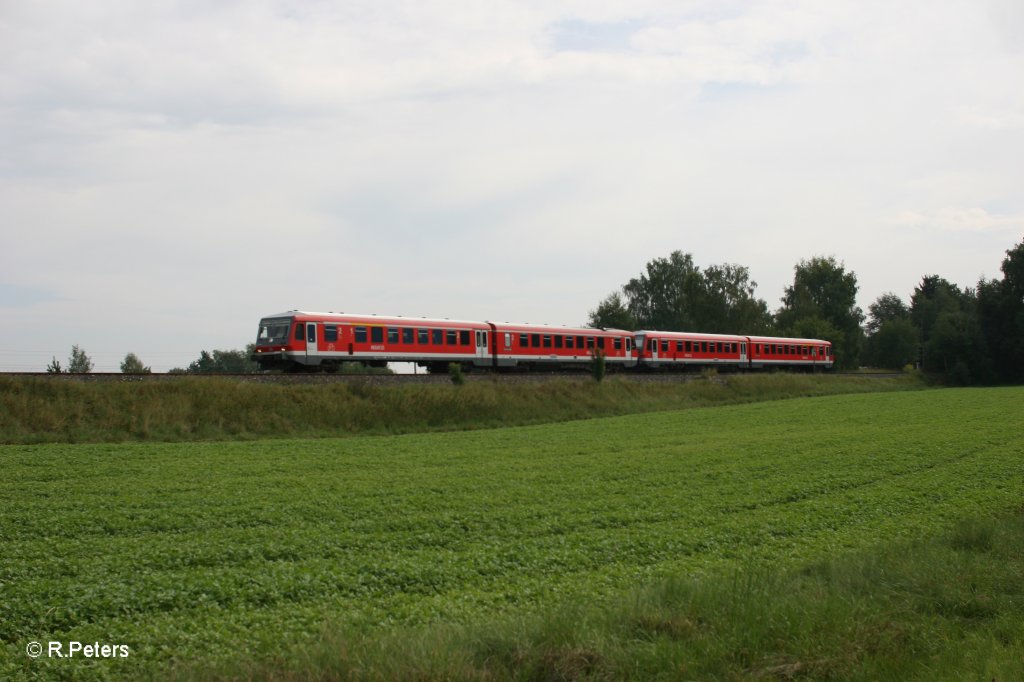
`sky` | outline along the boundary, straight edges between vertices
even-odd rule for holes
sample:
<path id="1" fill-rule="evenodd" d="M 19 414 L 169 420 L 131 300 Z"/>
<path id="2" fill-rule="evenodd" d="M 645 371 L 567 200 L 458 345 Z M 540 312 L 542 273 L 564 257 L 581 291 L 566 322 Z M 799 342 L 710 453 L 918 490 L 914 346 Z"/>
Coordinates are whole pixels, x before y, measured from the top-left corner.
<path id="1" fill-rule="evenodd" d="M 293 309 L 575 325 L 651 260 L 681 249 L 701 266 L 732 263 L 748 267 L 758 295 L 775 310 L 799 260 L 832 255 L 857 276 L 862 309 L 888 290 L 908 299 L 923 276 L 936 273 L 964 287 L 999 275 L 1002 259 L 1024 236 L 1024 4 L 1016 0 L 763 0 L 536 0 L 356 0 L 345 2 L 282 0 L 3 0 L 0 4 L 0 312 L 0 371 L 40 371 L 79 344 L 93 359 L 96 371 L 114 371 L 129 351 L 157 371 L 186 366 L 204 350 L 241 348 L 255 339 L 259 317 Z"/>

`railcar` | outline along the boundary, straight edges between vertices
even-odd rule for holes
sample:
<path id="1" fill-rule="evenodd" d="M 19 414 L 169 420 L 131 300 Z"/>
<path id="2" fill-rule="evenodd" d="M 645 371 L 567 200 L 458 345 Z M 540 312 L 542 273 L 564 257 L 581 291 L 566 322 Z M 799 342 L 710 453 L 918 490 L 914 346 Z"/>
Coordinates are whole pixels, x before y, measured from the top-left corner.
<path id="1" fill-rule="evenodd" d="M 697 367 L 748 368 L 748 338 L 743 336 L 682 332 L 670 332 L 643 330 L 635 332 L 636 346 L 640 351 L 638 363 L 641 367 L 652 369 L 663 369 L 684 370 Z"/>
<path id="2" fill-rule="evenodd" d="M 834 360 L 831 343 L 820 339 L 812 339 L 754 336 L 749 336 L 748 340 L 750 357 L 749 362 L 750 369 L 764 369 L 779 368 L 788 369 L 829 370 L 833 368 Z"/>
<path id="3" fill-rule="evenodd" d="M 624 330 L 566 327 L 541 325 L 498 323 L 490 323 L 494 334 L 495 344 L 494 352 L 495 368 L 577 368 L 587 366 L 597 353 L 604 354 L 607 366 L 627 368 L 635 366 L 634 333 Z"/>
<path id="4" fill-rule="evenodd" d="M 280 369 L 298 371 L 335 370 L 344 362 L 358 361 L 374 366 L 382 366 L 389 362 L 412 362 L 435 369 L 446 368 L 449 363 L 456 362 L 469 366 L 490 366 L 493 362 L 489 349 L 490 325 L 484 322 L 294 311 L 289 311 L 261 319 L 255 351 L 251 357 L 263 369 Z"/>

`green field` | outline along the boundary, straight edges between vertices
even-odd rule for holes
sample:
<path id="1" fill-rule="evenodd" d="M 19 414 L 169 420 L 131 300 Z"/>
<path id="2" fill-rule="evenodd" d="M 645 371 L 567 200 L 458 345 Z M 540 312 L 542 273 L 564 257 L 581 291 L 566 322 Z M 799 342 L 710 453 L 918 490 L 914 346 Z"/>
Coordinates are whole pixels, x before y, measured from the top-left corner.
<path id="1" fill-rule="evenodd" d="M 748 566 L 799 568 L 841 554 L 945 531 L 962 519 L 994 516 L 1019 508 L 1024 500 L 1024 388 L 908 392 L 811 398 L 482 431 L 341 439 L 198 443 L 8 445 L 0 447 L 0 678 L 74 679 L 160 677 L 171 667 L 196 660 L 249 662 L 314 645 L 339 629 L 374 637 L 395 629 L 523 614 L 565 603 L 603 604 L 638 586 L 670 576 L 717 576 Z M 94 661 L 27 658 L 24 647 L 32 640 L 128 644 L 129 658 Z"/>

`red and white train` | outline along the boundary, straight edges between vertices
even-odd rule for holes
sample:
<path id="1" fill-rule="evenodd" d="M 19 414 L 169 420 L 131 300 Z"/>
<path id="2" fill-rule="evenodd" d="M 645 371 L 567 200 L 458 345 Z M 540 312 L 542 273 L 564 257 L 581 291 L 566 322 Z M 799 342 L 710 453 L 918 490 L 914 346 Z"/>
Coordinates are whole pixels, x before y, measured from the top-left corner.
<path id="1" fill-rule="evenodd" d="M 742 369 L 797 368 L 813 370 L 833 368 L 832 344 L 825 340 L 640 330 L 635 331 L 455 320 L 291 311 L 262 318 L 252 359 L 264 370 L 277 369 L 292 371 L 336 371 L 342 363 L 356 361 L 379 367 L 391 362 L 410 362 L 434 371 L 445 371 L 451 362 L 470 367 L 498 369 L 556 369 L 587 366 L 599 351 L 609 367 L 683 370 L 710 367 Z"/>

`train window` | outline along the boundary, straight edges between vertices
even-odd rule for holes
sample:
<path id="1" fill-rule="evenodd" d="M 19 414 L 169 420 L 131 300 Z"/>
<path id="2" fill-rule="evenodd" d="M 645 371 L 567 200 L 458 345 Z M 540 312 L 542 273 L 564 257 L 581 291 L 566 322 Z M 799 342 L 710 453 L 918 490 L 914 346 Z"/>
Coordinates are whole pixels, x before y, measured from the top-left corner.
<path id="1" fill-rule="evenodd" d="M 337 325 L 324 325 L 324 336 L 325 342 L 336 342 L 338 339 L 338 329 Z"/>
<path id="2" fill-rule="evenodd" d="M 446 345 L 457 345 L 458 339 L 458 332 L 455 330 L 446 330 Z"/>
<path id="3" fill-rule="evenodd" d="M 701 352 L 703 353 L 707 353 L 708 351 L 708 344 L 705 340 L 705 342 L 701 342 Z"/>
<path id="4" fill-rule="evenodd" d="M 365 343 L 367 340 L 367 328 L 363 326 L 355 326 L 354 329 L 354 336 L 355 342 L 360 343 Z"/>
<path id="5" fill-rule="evenodd" d="M 302 341 L 304 337 L 304 323 L 296 323 L 294 337 L 298 341 Z"/>
<path id="6" fill-rule="evenodd" d="M 429 344 L 429 330 L 425 329 L 417 329 L 417 342 L 420 344 L 425 345 Z"/>
<path id="7" fill-rule="evenodd" d="M 683 341 L 677 341 L 676 344 L 676 351 L 679 352 L 683 352 L 684 346 L 684 345 Z"/>
<path id="8" fill-rule="evenodd" d="M 257 343 L 262 345 L 267 344 L 287 342 L 287 338 L 290 330 L 290 324 L 288 320 L 261 320 L 259 327 L 258 339 Z"/>
<path id="9" fill-rule="evenodd" d="M 432 332 L 432 341 L 433 345 L 442 345 L 444 340 L 444 330 L 438 329 L 433 329 Z"/>
<path id="10" fill-rule="evenodd" d="M 669 345 L 671 343 L 667 340 L 662 340 L 661 345 L 661 352 L 665 353 L 669 352 Z"/>
<path id="11" fill-rule="evenodd" d="M 543 347 L 547 348 L 551 348 L 552 346 L 552 339 L 551 335 L 544 335 L 543 338 Z"/>
<path id="12" fill-rule="evenodd" d="M 399 330 L 396 328 L 387 328 L 387 338 L 389 343 L 398 343 L 399 339 Z"/>
<path id="13" fill-rule="evenodd" d="M 591 336 L 592 337 L 586 337 L 586 348 L 589 350 L 593 350 L 595 347 L 595 338 Z"/>
<path id="14" fill-rule="evenodd" d="M 528 347 L 528 342 L 529 338 L 528 334 L 519 334 L 519 343 L 520 347 Z"/>
<path id="15" fill-rule="evenodd" d="M 653 339 L 651 339 L 648 344 L 648 347 L 649 351 L 654 352 L 657 350 L 657 340 Z"/>
<path id="16" fill-rule="evenodd" d="M 606 346 L 606 341 L 605 337 L 599 337 L 596 339 L 597 347 L 602 350 L 605 350 Z"/>
<path id="17" fill-rule="evenodd" d="M 685 341 L 685 352 L 690 353 L 692 353 L 693 349 L 693 345 L 692 341 Z"/>
<path id="18" fill-rule="evenodd" d="M 622 349 L 622 339 L 620 338 L 614 338 L 613 341 L 613 347 L 615 351 L 621 351 Z"/>
<path id="19" fill-rule="evenodd" d="M 402 328 L 402 343 L 407 344 L 413 344 L 415 339 L 415 330 L 411 328 Z"/>
<path id="20" fill-rule="evenodd" d="M 554 344 L 555 348 L 559 349 L 563 348 L 563 335 L 554 335 Z"/>
<path id="21" fill-rule="evenodd" d="M 541 347 L 541 334 L 531 334 L 531 347 L 537 348 Z"/>
<path id="22" fill-rule="evenodd" d="M 462 330 L 459 332 L 460 342 L 461 345 L 470 345 L 471 341 L 470 340 L 470 330 Z"/>
<path id="23" fill-rule="evenodd" d="M 565 347 L 570 349 L 574 348 L 574 337 L 572 336 L 566 336 L 565 339 Z"/>
<path id="24" fill-rule="evenodd" d="M 376 343 L 382 343 L 384 338 L 384 327 L 370 327 L 371 337 L 371 342 Z"/>

